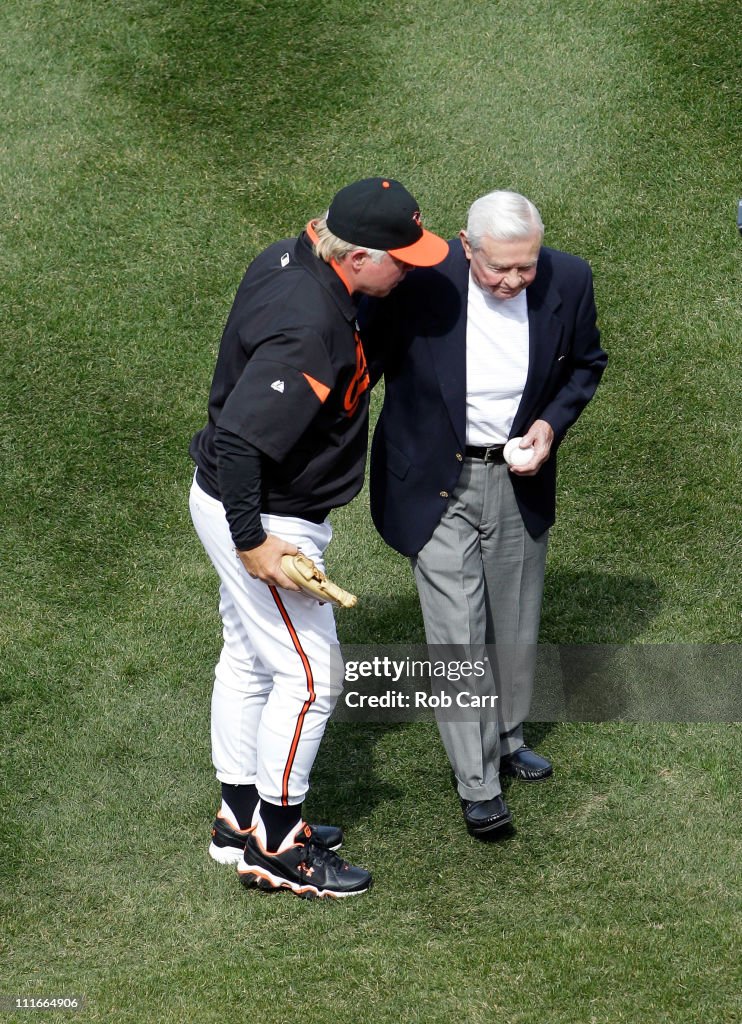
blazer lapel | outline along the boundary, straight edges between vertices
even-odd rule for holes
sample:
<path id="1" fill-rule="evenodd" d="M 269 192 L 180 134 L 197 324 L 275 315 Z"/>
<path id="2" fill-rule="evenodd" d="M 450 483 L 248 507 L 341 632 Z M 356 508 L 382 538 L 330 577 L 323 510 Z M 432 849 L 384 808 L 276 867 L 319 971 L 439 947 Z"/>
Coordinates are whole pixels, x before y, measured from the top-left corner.
<path id="1" fill-rule="evenodd" d="M 469 264 L 461 248 L 460 257 L 455 249 L 451 258 L 450 279 L 459 298 L 458 314 L 446 333 L 427 339 L 431 362 L 436 374 L 441 394 L 462 451 L 466 441 L 466 327 L 469 272 Z M 448 322 L 444 316 L 441 322 Z"/>
<path id="2" fill-rule="evenodd" d="M 564 326 L 556 312 L 561 304 L 561 298 L 551 281 L 550 265 L 547 263 L 526 291 L 529 323 L 529 366 L 525 387 L 512 427 L 511 436 L 518 436 L 522 433 L 537 407 L 561 341 Z"/>

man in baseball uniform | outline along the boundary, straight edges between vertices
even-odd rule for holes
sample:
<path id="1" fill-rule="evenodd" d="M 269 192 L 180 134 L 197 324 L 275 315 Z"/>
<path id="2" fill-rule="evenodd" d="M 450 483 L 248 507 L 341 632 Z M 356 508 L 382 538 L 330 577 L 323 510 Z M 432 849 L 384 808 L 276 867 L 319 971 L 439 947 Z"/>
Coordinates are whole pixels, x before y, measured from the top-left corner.
<path id="1" fill-rule="evenodd" d="M 351 501 L 363 484 L 367 445 L 369 379 L 355 316 L 361 295 L 385 297 L 413 266 L 432 266 L 446 257 L 448 243 L 422 228 L 418 204 L 402 185 L 392 179 L 370 178 L 350 184 L 335 195 L 325 217 L 310 222 L 301 236 L 276 242 L 255 259 L 244 275 L 224 330 L 210 394 L 207 425 L 193 437 L 190 450 L 197 467 L 189 499 L 194 526 L 220 578 L 220 606 L 224 643 L 216 669 L 212 703 L 212 755 L 223 798 L 212 832 L 211 857 L 222 863 L 236 863 L 243 884 L 264 889 L 286 888 L 300 896 L 341 897 L 367 891 L 371 875 L 334 854 L 343 839 L 339 828 L 304 824 L 301 810 L 319 743 L 342 686 L 342 669 L 330 655 L 337 639 L 332 609 L 300 591 L 281 569 L 281 556 L 301 551 L 321 567 L 332 532 L 327 513 Z"/>

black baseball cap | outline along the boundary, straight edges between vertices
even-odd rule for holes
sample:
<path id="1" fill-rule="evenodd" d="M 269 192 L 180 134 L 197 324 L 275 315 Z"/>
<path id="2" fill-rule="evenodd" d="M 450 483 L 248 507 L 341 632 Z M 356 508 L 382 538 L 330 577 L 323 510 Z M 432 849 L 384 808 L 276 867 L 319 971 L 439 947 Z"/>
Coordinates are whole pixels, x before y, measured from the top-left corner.
<path id="1" fill-rule="evenodd" d="M 379 177 L 359 180 L 341 189 L 332 200 L 326 219 L 328 229 L 338 238 L 353 245 L 386 251 L 396 258 L 413 266 L 432 266 L 442 261 L 448 253 L 448 242 L 423 228 L 418 203 L 400 183 L 392 179 Z"/>

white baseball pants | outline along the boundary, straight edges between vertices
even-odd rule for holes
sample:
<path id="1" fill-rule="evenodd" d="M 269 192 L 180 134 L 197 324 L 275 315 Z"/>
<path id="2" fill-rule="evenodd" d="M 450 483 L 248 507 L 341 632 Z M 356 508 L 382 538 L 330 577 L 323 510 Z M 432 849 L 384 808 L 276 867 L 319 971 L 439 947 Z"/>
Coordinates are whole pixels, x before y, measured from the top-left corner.
<path id="1" fill-rule="evenodd" d="M 290 805 L 302 802 L 309 788 L 309 777 L 326 724 L 342 689 L 343 671 L 332 608 L 304 594 L 273 587 L 250 577 L 235 552 L 223 505 L 200 489 L 194 478 L 190 496 L 190 510 L 195 529 L 221 580 L 219 608 L 223 624 L 223 648 L 216 668 L 211 710 L 212 757 L 218 781 L 230 784 L 255 784 L 261 798 L 275 804 Z M 264 530 L 293 543 L 323 569 L 323 554 L 332 536 L 331 526 L 286 516 L 262 515 Z"/>

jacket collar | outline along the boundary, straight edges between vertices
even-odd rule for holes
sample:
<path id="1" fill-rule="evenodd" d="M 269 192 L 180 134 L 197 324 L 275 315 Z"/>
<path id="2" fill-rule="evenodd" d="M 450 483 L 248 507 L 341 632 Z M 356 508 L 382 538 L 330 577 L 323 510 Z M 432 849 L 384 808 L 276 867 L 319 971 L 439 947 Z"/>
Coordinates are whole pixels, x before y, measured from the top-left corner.
<path id="1" fill-rule="evenodd" d="M 562 337 L 563 325 L 557 313 L 562 301 L 559 293 L 553 285 L 551 250 L 542 246 L 539 258 L 537 275 L 526 291 L 529 325 L 529 368 L 523 395 L 513 423 L 513 436 L 522 430 L 529 419 L 538 400 Z M 469 279 L 469 263 L 461 245 L 452 240 L 450 244 L 449 266 L 445 269 L 462 300 L 459 315 L 448 336 L 448 344 L 431 344 L 431 353 L 442 394 L 461 444 L 465 444 L 466 360 L 466 321 Z"/>
<path id="2" fill-rule="evenodd" d="M 357 314 L 358 301 L 350 292 L 348 281 L 341 268 L 335 261 L 329 264 L 315 256 L 311 243 L 316 239 L 310 223 L 297 240 L 295 251 L 297 259 L 306 270 L 328 291 L 346 319 L 354 321 Z"/>
<path id="3" fill-rule="evenodd" d="M 543 245 L 540 251 L 536 276 L 533 282 L 526 290 L 527 302 L 529 313 L 537 317 L 545 310 L 556 311 L 562 303 L 559 292 L 554 288 L 552 279 L 551 250 Z M 465 301 L 468 296 L 469 280 L 469 262 L 458 239 L 450 240 L 451 278 Z"/>

